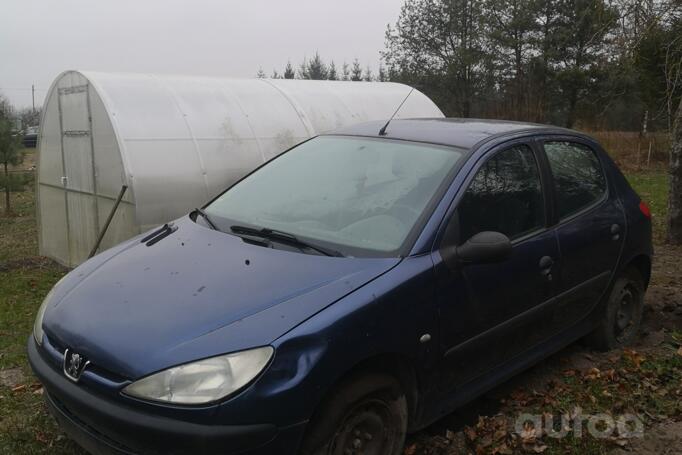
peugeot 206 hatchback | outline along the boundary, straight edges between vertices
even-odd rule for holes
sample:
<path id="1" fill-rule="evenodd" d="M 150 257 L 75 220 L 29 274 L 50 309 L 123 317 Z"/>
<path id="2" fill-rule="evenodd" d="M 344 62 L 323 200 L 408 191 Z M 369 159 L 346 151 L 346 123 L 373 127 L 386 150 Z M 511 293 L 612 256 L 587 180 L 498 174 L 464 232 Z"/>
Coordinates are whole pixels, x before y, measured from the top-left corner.
<path id="1" fill-rule="evenodd" d="M 66 432 L 93 453 L 400 454 L 406 433 L 421 428 L 580 337 L 588 336 L 596 348 L 610 349 L 633 341 L 641 318 L 652 257 L 650 212 L 596 141 L 570 130 L 521 123 L 439 119 L 392 121 L 386 130 L 380 122 L 363 124 L 305 141 L 245 177 L 200 210 L 98 255 L 68 274 L 47 296 L 38 313 L 28 351 L 33 370 L 45 387 L 47 404 Z"/>

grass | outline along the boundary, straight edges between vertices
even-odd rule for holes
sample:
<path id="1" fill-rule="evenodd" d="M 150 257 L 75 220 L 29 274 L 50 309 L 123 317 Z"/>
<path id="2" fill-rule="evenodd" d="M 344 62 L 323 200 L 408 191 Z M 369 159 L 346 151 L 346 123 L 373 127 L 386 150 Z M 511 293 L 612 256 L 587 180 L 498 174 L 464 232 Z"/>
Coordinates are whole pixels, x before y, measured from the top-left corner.
<path id="1" fill-rule="evenodd" d="M 42 389 L 30 373 L 25 352 L 25 343 L 31 331 L 35 313 L 46 293 L 65 272 L 61 266 L 38 256 L 33 192 L 12 192 L 12 204 L 14 215 L 10 218 L 0 216 L 0 372 L 17 371 L 21 374 L 15 384 L 4 384 L 0 380 L 0 454 L 67 454 L 82 453 L 77 446 L 61 434 L 42 402 Z M 670 361 L 653 359 L 645 363 L 633 378 L 626 395 L 629 406 L 642 406 L 657 413 L 668 412 L 668 403 L 663 399 L 645 403 L 643 395 L 637 395 L 642 380 L 646 379 L 666 377 L 671 384 L 682 381 L 678 359 L 675 364 L 660 363 Z M 657 238 L 662 238 L 666 208 L 667 188 L 667 175 L 660 173 L 649 172 L 628 175 L 630 182 L 652 208 Z M 565 376 L 560 388 L 565 393 L 557 395 L 557 402 L 566 404 L 588 394 L 595 397 L 594 409 L 598 411 L 614 404 L 601 393 L 602 387 L 611 387 L 600 382 L 588 383 L 583 377 Z M 603 453 L 604 447 L 588 438 L 578 439 L 567 438 L 560 441 L 549 441 L 547 453 L 559 453 L 592 454 Z M 624 395 L 618 390 L 614 390 L 612 396 Z M 668 387 L 655 382 L 660 387 Z"/>
<path id="2" fill-rule="evenodd" d="M 33 192 L 20 192 L 11 194 L 14 216 L 0 218 L 0 371 L 12 371 L 18 376 L 10 383 L 0 383 L 0 454 L 67 454 L 82 453 L 76 445 L 60 433 L 55 422 L 48 414 L 42 400 L 42 389 L 30 372 L 25 351 L 27 338 L 31 332 L 35 313 L 47 292 L 65 273 L 65 268 L 38 256 L 37 237 Z"/>

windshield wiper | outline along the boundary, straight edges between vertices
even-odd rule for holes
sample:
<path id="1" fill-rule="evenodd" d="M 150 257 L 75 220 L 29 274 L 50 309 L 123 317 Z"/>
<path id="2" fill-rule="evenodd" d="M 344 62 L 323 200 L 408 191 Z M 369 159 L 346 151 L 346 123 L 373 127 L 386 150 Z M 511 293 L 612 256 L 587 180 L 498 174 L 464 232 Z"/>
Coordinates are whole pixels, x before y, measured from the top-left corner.
<path id="1" fill-rule="evenodd" d="M 277 230 L 266 228 L 254 228 L 245 226 L 233 225 L 230 229 L 236 234 L 240 234 L 259 237 L 271 240 L 275 240 L 303 248 L 311 249 L 327 256 L 341 257 L 345 256 L 341 252 L 304 241 L 289 233 Z"/>
<path id="2" fill-rule="evenodd" d="M 215 230 L 219 231 L 219 230 L 215 224 L 211 221 L 210 217 L 206 214 L 204 210 L 200 208 L 195 208 L 193 212 L 196 213 L 201 216 L 212 229 Z"/>

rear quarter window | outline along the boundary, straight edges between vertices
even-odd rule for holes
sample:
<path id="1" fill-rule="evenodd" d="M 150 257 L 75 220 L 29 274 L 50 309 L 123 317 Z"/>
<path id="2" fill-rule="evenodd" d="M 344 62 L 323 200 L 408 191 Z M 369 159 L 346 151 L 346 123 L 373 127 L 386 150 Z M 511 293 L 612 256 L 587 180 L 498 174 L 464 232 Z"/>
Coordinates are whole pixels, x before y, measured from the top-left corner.
<path id="1" fill-rule="evenodd" d="M 606 180 L 599 160 L 595 152 L 590 148 L 582 144 L 563 141 L 545 142 L 544 147 L 553 177 L 558 208 L 559 218 L 564 219 L 586 208 L 602 199 L 606 192 Z"/>

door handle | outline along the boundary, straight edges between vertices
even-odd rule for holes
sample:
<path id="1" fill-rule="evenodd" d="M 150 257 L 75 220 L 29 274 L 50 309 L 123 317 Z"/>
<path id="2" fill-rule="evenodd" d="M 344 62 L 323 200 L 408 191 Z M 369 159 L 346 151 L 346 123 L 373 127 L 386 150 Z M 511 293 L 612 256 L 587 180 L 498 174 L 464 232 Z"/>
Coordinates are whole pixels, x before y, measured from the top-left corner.
<path id="1" fill-rule="evenodd" d="M 620 236 L 621 228 L 619 224 L 613 224 L 610 229 L 610 232 L 612 236 L 612 240 L 616 241 L 619 240 Z"/>
<path id="2" fill-rule="evenodd" d="M 553 280 L 552 273 L 552 269 L 554 264 L 554 260 L 549 256 L 543 256 L 539 262 L 540 273 L 544 277 L 549 281 Z"/>

